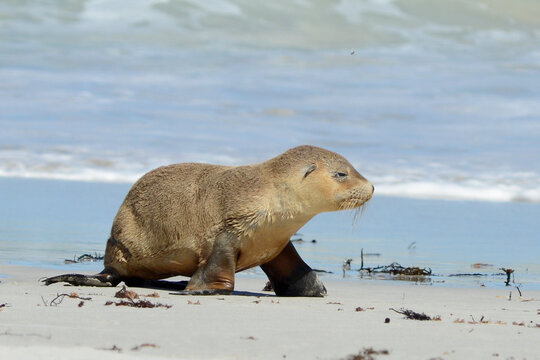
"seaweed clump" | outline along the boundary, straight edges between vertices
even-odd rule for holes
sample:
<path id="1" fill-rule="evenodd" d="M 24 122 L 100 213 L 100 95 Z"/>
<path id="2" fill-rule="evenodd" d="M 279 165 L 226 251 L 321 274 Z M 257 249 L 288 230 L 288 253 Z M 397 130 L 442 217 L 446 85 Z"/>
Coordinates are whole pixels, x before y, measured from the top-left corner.
<path id="1" fill-rule="evenodd" d="M 73 259 L 65 259 L 64 262 L 66 264 L 70 264 L 86 262 L 94 262 L 101 261 L 105 260 L 103 255 L 98 255 L 96 252 L 94 255 L 88 254 L 84 254 L 78 257 L 75 255 Z"/>
<path id="2" fill-rule="evenodd" d="M 433 317 L 433 318 L 429 316 L 424 313 L 419 313 L 412 310 L 406 309 L 401 308 L 403 309 L 398 310 L 391 308 L 389 309 L 397 313 L 404 315 L 406 319 L 425 321 L 439 321 L 441 320 L 440 316 Z"/>
<path id="3" fill-rule="evenodd" d="M 350 355 L 346 358 L 343 360 L 375 360 L 377 356 L 382 355 L 389 355 L 389 351 L 387 350 L 375 350 L 372 348 L 365 348 L 356 354 Z"/>
<path id="4" fill-rule="evenodd" d="M 135 291 L 129 290 L 124 286 L 115 295 L 116 298 L 126 299 L 128 300 L 121 300 L 116 302 L 108 301 L 104 304 L 108 306 L 113 304 L 117 306 L 126 306 L 140 308 L 148 308 L 163 307 L 167 309 L 171 308 L 172 305 L 157 303 L 153 303 L 147 300 L 136 300 L 140 297 Z M 142 295 L 144 296 L 155 297 L 159 297 L 160 296 L 156 293 L 148 295 Z"/>
<path id="5" fill-rule="evenodd" d="M 366 271 L 370 274 L 375 273 L 383 273 L 392 275 L 415 276 L 428 276 L 432 275 L 432 270 L 429 268 L 409 267 L 405 267 L 396 262 L 394 262 L 388 265 L 373 267 L 361 268 L 360 271 Z"/>

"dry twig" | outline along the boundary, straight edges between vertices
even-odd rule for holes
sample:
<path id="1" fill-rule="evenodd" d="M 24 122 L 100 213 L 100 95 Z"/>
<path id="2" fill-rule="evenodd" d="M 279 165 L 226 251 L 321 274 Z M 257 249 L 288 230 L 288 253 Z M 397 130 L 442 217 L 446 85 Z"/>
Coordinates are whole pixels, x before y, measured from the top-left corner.
<path id="1" fill-rule="evenodd" d="M 92 298 L 90 297 L 82 297 L 77 294 L 77 293 L 74 292 L 69 294 L 65 293 L 61 294 L 57 294 L 55 298 L 48 302 L 41 296 L 43 302 L 45 306 L 56 306 L 62 303 L 63 299 L 66 297 L 70 298 L 74 298 L 82 300 L 92 300 Z M 80 304 L 79 307 L 81 306 Z"/>

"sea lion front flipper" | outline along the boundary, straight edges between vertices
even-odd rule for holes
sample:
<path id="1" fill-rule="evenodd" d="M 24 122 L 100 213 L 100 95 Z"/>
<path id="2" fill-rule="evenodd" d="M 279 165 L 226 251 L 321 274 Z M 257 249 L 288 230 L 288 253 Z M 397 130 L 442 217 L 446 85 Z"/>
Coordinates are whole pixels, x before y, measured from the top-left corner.
<path id="1" fill-rule="evenodd" d="M 181 295 L 224 295 L 231 294 L 234 289 L 234 281 L 236 261 L 239 245 L 238 237 L 228 232 L 224 232 L 217 236 L 211 253 L 206 262 L 198 268 L 191 278 L 185 290 L 174 294 Z"/>
<path id="2" fill-rule="evenodd" d="M 261 265 L 262 270 L 266 273 L 277 296 L 290 296 L 321 297 L 327 294 L 326 289 L 316 274 L 301 258 L 290 241 L 279 255 L 268 263 Z"/>
<path id="3" fill-rule="evenodd" d="M 106 287 L 114 287 L 121 281 L 118 275 L 114 273 L 108 272 L 107 270 L 103 270 L 101 273 L 93 275 L 73 274 L 65 274 L 47 278 L 40 280 L 46 285 L 50 285 L 54 283 L 63 282 L 69 283 L 74 286 L 83 286 Z"/>

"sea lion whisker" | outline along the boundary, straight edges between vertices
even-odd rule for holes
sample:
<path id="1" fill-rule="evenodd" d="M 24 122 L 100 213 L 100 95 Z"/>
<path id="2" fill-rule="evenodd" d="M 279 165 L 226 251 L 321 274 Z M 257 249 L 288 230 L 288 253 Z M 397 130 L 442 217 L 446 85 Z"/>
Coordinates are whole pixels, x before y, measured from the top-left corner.
<path id="1" fill-rule="evenodd" d="M 355 211 L 353 222 L 352 227 L 353 225 L 353 227 L 359 223 L 365 212 L 368 205 L 368 203 L 363 203 L 361 206 L 356 208 Z"/>

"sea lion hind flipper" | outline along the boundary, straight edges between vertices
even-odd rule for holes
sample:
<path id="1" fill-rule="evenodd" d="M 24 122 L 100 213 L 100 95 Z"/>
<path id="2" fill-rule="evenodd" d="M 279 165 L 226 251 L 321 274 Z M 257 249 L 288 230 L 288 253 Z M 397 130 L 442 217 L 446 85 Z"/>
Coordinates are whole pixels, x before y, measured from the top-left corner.
<path id="1" fill-rule="evenodd" d="M 261 265 L 261 267 L 268 277 L 273 288 L 277 296 L 304 297 L 322 297 L 326 295 L 327 291 L 324 285 L 318 277 L 317 273 L 310 268 L 301 258 L 290 241 L 279 255 L 268 263 Z"/>
<path id="2" fill-rule="evenodd" d="M 42 281 L 45 285 L 49 285 L 60 282 L 65 282 L 71 285 L 76 286 L 83 286 L 106 287 L 114 287 L 121 281 L 118 275 L 113 273 L 103 272 L 98 274 L 93 275 L 73 274 L 65 274 L 47 278 L 43 279 Z"/>

